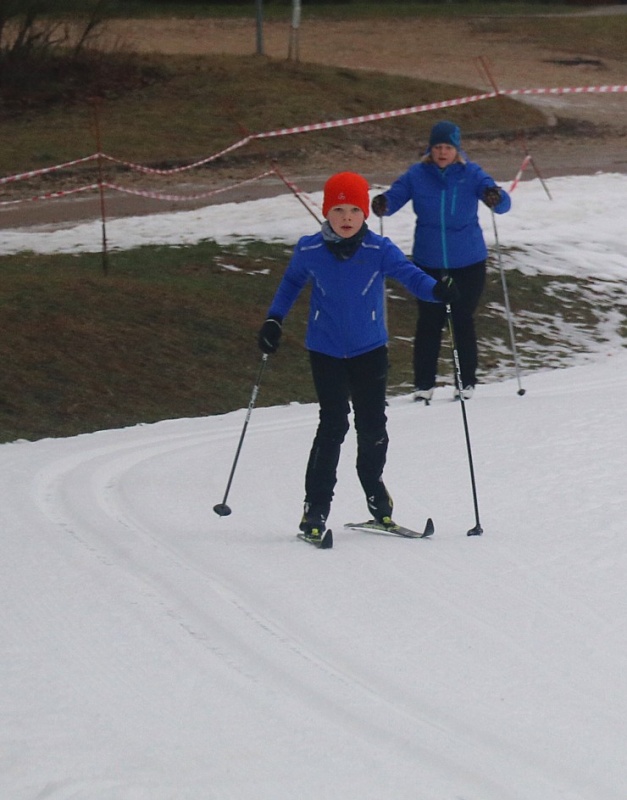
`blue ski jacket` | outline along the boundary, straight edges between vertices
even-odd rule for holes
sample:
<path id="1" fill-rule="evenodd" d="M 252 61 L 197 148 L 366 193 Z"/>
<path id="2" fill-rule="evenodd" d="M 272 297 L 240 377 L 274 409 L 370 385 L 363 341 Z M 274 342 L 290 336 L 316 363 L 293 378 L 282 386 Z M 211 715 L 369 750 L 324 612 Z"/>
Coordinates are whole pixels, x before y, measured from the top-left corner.
<path id="1" fill-rule="evenodd" d="M 422 161 L 412 165 L 404 174 L 400 176 L 384 194 L 387 200 L 386 216 L 393 214 L 411 200 L 416 218 L 412 256 L 415 262 L 425 267 L 436 269 L 452 269 L 465 267 L 484 260 L 487 256 L 487 250 L 478 218 L 478 203 L 487 187 L 496 186 L 495 182 L 478 164 L 468 161 L 464 163 L 455 162 L 443 170 L 431 162 Z M 511 209 L 511 197 L 501 187 L 502 201 L 493 209 L 496 214 L 503 214 Z"/>
<path id="2" fill-rule="evenodd" d="M 368 230 L 356 253 L 344 260 L 333 254 L 326 245 L 321 232 L 300 238 L 267 314 L 285 318 L 305 285 L 311 284 L 310 308 L 305 343 L 307 349 L 338 358 L 350 358 L 370 351 L 387 343 L 388 337 L 384 313 L 385 279 L 389 277 L 398 281 L 421 300 L 436 302 L 432 291 L 436 281 L 412 263 L 390 239 Z"/>

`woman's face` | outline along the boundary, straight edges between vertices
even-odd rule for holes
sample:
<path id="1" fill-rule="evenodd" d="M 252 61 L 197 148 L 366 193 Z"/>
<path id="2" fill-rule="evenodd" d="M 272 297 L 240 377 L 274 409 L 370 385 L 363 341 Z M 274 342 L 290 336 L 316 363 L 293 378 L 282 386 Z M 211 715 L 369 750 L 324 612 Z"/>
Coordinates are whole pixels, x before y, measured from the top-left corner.
<path id="1" fill-rule="evenodd" d="M 439 168 L 443 169 L 445 168 L 454 162 L 457 156 L 457 150 L 454 146 L 447 144 L 438 144 L 431 147 L 430 152 L 433 160 Z"/>

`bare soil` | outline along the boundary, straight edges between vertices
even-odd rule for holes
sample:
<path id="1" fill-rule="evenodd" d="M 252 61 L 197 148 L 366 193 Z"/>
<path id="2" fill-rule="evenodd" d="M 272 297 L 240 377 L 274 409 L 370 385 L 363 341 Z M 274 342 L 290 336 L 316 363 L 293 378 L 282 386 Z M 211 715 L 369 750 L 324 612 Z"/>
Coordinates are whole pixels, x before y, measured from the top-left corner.
<path id="1" fill-rule="evenodd" d="M 499 89 L 627 86 L 627 62 L 540 47 L 523 39 L 494 32 L 489 20 L 449 19 L 444 21 L 394 20 L 329 22 L 307 21 L 295 36 L 288 23 L 266 22 L 263 28 L 263 52 L 274 59 L 297 55 L 300 61 L 379 71 L 468 87 L 483 92 Z M 524 143 L 542 177 L 603 172 L 627 172 L 627 92 L 595 92 L 528 95 L 523 101 L 537 105 L 545 115 L 546 127 Z M 115 21 L 109 29 L 114 40 L 138 51 L 171 54 L 252 54 L 257 48 L 255 20 L 155 19 Z M 93 197 L 66 198 L 1 213 L 0 224 L 4 228 L 98 217 L 100 213 L 99 201 Z M 525 155 L 520 143 L 498 137 L 463 141 L 466 151 L 499 181 L 512 181 Z M 419 153 L 396 153 L 354 164 L 373 183 L 387 183 L 407 168 Z M 118 194 L 107 199 L 107 215 L 120 216 L 181 210 L 181 205 Z M 315 164 L 304 159 L 299 174 L 288 176 L 304 190 L 318 189 L 334 167 L 318 154 Z M 286 190 L 281 181 L 272 179 L 227 194 L 230 201 L 266 196 Z M 627 5 L 595 9 L 593 13 L 626 13 Z M 226 201 L 219 194 L 215 200 L 202 200 L 202 204 Z M 193 192 L 203 191 L 197 180 Z M 185 194 L 191 193 L 187 176 Z M 176 192 L 176 183 L 167 188 Z"/>

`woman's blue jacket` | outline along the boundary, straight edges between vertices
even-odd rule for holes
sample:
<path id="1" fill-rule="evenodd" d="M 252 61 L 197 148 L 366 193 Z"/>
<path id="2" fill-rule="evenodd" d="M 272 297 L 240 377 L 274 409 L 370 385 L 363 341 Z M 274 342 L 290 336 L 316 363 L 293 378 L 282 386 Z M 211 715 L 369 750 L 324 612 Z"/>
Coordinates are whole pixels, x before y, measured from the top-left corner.
<path id="1" fill-rule="evenodd" d="M 385 279 L 389 277 L 398 281 L 417 297 L 427 301 L 436 302 L 432 290 L 436 281 L 413 264 L 391 240 L 368 230 L 356 252 L 345 261 L 329 251 L 321 232 L 300 238 L 267 313 L 284 319 L 306 284 L 311 284 L 310 308 L 305 343 L 307 349 L 338 358 L 350 358 L 370 351 L 387 343 L 388 337 L 384 314 Z"/>
<path id="2" fill-rule="evenodd" d="M 412 256 L 416 263 L 422 266 L 436 269 L 465 267 L 483 260 L 487 257 L 487 250 L 478 218 L 478 203 L 485 189 L 496 185 L 494 181 L 478 164 L 471 162 L 455 162 L 443 170 L 431 162 L 417 162 L 394 182 L 388 191 L 384 193 L 387 199 L 387 215 L 393 214 L 411 200 L 416 218 Z M 512 198 L 501 188 L 502 200 L 493 210 L 500 215 L 510 210 Z"/>

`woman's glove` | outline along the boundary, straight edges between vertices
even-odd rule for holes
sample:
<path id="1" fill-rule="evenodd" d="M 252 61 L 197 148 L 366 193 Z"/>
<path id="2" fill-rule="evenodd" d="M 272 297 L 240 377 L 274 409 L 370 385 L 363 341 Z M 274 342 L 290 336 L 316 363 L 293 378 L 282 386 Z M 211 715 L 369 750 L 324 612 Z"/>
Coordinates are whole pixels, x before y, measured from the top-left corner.
<path id="1" fill-rule="evenodd" d="M 482 197 L 483 201 L 488 208 L 492 209 L 498 206 L 502 199 L 501 189 L 497 186 L 492 186 L 485 189 Z"/>
<path id="2" fill-rule="evenodd" d="M 258 345 L 262 352 L 266 354 L 272 354 L 276 352 L 278 348 L 282 334 L 282 318 L 277 316 L 271 315 L 264 322 L 258 334 Z"/>
<path id="3" fill-rule="evenodd" d="M 374 197 L 371 204 L 372 211 L 376 216 L 380 217 L 384 216 L 387 212 L 387 199 L 383 193 Z"/>
<path id="4" fill-rule="evenodd" d="M 438 301 L 447 304 L 451 304 L 460 299 L 460 293 L 452 277 L 449 274 L 437 282 L 432 291 L 434 298 Z"/>

